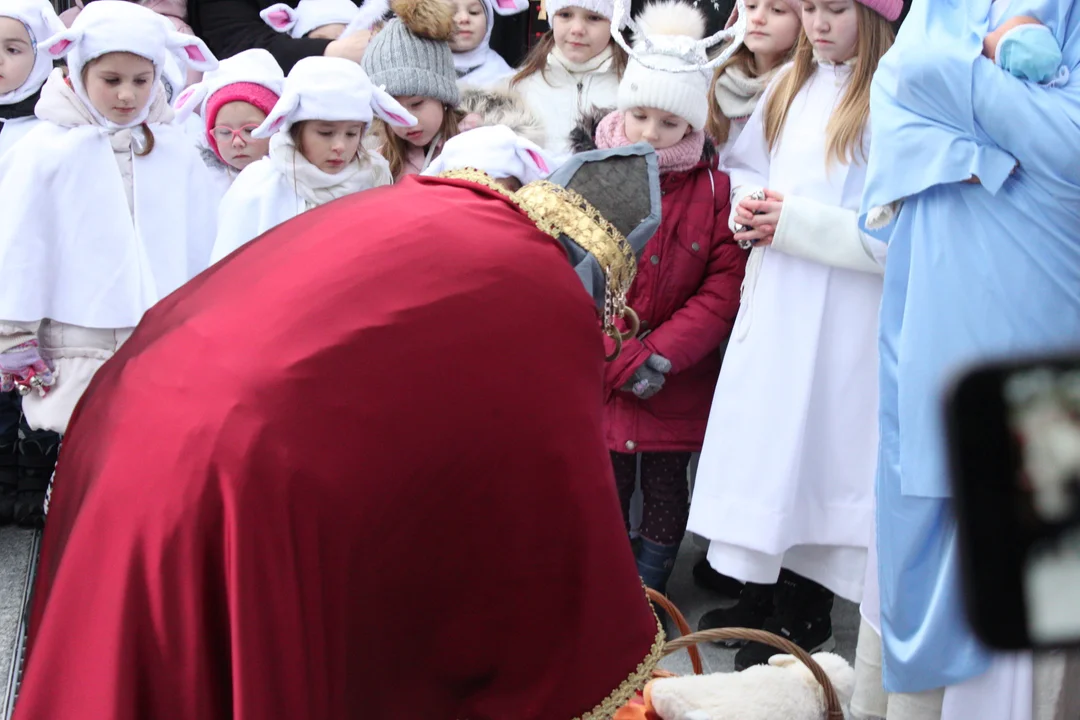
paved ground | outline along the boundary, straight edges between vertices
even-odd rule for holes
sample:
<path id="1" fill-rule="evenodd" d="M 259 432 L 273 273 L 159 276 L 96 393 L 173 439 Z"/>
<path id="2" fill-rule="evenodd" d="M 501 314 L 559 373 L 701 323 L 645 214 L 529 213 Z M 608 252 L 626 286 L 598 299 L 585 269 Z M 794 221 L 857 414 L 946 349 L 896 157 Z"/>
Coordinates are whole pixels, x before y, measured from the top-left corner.
<path id="1" fill-rule="evenodd" d="M 0 682 L 4 691 L 0 698 L 0 719 L 10 717 L 8 705 L 11 676 L 10 672 L 17 642 L 28 571 L 35 531 L 9 527 L 0 528 Z"/>
<path id="2" fill-rule="evenodd" d="M 688 539 L 683 545 L 678 562 L 668 588 L 669 597 L 686 616 L 692 629 L 696 629 L 698 621 L 704 613 L 725 603 L 708 592 L 694 585 L 691 574 L 693 566 L 705 554 Z M 837 644 L 835 651 L 853 663 L 859 624 L 858 605 L 837 599 L 833 613 L 834 636 Z M 706 672 L 729 672 L 733 670 L 733 659 L 736 651 L 709 643 L 699 646 Z M 680 674 L 691 673 L 689 659 L 684 651 L 665 659 L 663 666 L 667 669 Z"/>

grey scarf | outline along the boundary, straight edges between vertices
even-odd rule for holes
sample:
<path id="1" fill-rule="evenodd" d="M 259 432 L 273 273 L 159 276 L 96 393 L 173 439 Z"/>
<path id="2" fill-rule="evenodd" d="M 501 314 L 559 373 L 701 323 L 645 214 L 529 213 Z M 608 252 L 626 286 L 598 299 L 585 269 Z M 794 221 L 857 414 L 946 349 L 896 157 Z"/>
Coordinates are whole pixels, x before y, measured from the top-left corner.
<path id="1" fill-rule="evenodd" d="M 751 115 L 769 83 L 779 69 L 778 67 L 760 76 L 754 77 L 749 76 L 744 69 L 736 65 L 731 65 L 723 71 L 716 84 L 715 97 L 722 113 L 730 119 L 743 119 Z"/>

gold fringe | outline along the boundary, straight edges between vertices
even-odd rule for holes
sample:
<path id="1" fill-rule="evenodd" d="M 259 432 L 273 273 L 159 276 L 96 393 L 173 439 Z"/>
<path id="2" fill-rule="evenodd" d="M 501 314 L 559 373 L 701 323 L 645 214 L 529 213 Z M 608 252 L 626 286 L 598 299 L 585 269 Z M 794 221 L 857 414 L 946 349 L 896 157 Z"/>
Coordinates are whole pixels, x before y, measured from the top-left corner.
<path id="1" fill-rule="evenodd" d="M 610 720 L 618 710 L 628 703 L 638 691 L 642 690 L 647 683 L 652 679 L 652 674 L 663 654 L 666 638 L 663 628 L 654 610 L 654 616 L 657 622 L 657 632 L 650 652 L 631 674 L 605 700 L 588 712 L 573 720 Z"/>
<path id="2" fill-rule="evenodd" d="M 605 332 L 618 344 L 630 338 L 616 327 L 615 320 L 633 314 L 627 312 L 626 298 L 637 271 L 637 259 L 626 238 L 583 197 L 576 192 L 545 180 L 530 183 L 511 193 L 487 174 L 474 167 L 443 172 L 439 177 L 464 180 L 481 185 L 506 197 L 526 213 L 539 229 L 557 240 L 564 234 L 595 258 L 605 275 L 606 287 L 603 323 Z"/>

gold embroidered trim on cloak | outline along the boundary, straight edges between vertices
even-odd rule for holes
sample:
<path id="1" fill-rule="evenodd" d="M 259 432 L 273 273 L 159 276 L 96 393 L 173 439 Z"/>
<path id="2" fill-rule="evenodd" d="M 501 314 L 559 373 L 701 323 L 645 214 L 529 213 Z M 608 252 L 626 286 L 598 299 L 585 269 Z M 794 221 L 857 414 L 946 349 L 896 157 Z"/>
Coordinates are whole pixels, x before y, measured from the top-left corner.
<path id="1" fill-rule="evenodd" d="M 637 261 L 633 250 L 624 236 L 583 197 L 577 192 L 545 180 L 532 182 L 513 192 L 500 185 L 489 174 L 474 168 L 466 168 L 440 173 L 441 178 L 466 180 L 483 186 L 506 197 L 526 213 L 539 229 L 557 240 L 564 234 L 592 256 L 604 273 L 606 285 L 603 324 L 604 330 L 616 343 L 616 356 L 621 348 L 622 342 L 636 334 L 636 315 L 626 307 L 626 298 L 637 271 Z M 631 333 L 621 333 L 615 324 L 616 319 L 626 317 L 633 329 Z"/>
<path id="2" fill-rule="evenodd" d="M 573 720 L 610 720 L 618 710 L 630 702 L 634 695 L 644 687 L 652 678 L 653 672 L 662 657 L 666 639 L 662 626 L 657 617 L 657 632 L 650 652 L 631 674 L 605 700 L 588 712 Z"/>

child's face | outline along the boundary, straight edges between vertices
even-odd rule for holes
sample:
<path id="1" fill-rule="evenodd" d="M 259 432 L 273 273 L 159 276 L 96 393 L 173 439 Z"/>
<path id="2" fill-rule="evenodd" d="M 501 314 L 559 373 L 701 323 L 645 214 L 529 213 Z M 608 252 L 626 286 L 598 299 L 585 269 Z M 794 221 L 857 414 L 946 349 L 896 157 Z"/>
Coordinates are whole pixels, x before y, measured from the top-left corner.
<path id="1" fill-rule="evenodd" d="M 858 17 L 854 0 L 803 0 L 803 8 L 802 17 L 804 30 L 819 56 L 832 63 L 843 63 L 855 57 L 858 43 Z"/>
<path id="2" fill-rule="evenodd" d="M 0 16 L 0 94 L 11 92 L 22 86 L 32 72 L 35 62 L 35 56 L 30 36 L 25 26 L 17 19 Z"/>
<path id="3" fill-rule="evenodd" d="M 666 149 L 676 144 L 692 131 L 688 121 L 672 113 L 659 109 L 638 107 L 625 111 L 624 116 L 625 134 L 632 143 L 647 142 L 656 150 Z"/>
<path id="4" fill-rule="evenodd" d="M 321 26 L 308 33 L 307 37 L 311 38 L 322 39 L 335 40 L 339 38 L 347 25 L 340 23 L 334 23 Z"/>
<path id="5" fill-rule="evenodd" d="M 611 22 L 603 16 L 579 7 L 565 7 L 551 19 L 555 45 L 570 61 L 578 63 L 587 62 L 601 53 L 611 40 Z"/>
<path id="6" fill-rule="evenodd" d="M 450 47 L 453 52 L 468 52 L 478 47 L 486 35 L 487 25 L 486 17 L 482 3 L 478 0 L 450 0 L 454 8 L 454 30 L 449 42 Z"/>
<path id="7" fill-rule="evenodd" d="M 219 109 L 212 132 L 221 158 L 229 165 L 237 170 L 241 170 L 256 161 L 268 155 L 270 138 L 258 139 L 251 137 L 251 132 L 265 120 L 266 114 L 260 109 L 249 103 L 241 101 L 234 101 L 224 105 Z"/>
<path id="8" fill-rule="evenodd" d="M 759 71 L 766 71 L 779 64 L 795 44 L 802 29 L 802 20 L 800 14 L 793 12 L 785 0 L 746 0 L 747 27 L 744 44 L 755 56 Z"/>
<path id="9" fill-rule="evenodd" d="M 441 102 L 433 98 L 418 96 L 404 96 L 394 98 L 418 120 L 417 125 L 410 127 L 391 126 L 394 134 L 415 146 L 424 147 L 430 143 L 438 133 L 444 120 L 445 108 Z"/>
<path id="10" fill-rule="evenodd" d="M 303 124 L 300 135 L 299 148 L 304 157 L 322 171 L 331 174 L 338 174 L 357 156 L 365 127 L 364 123 L 356 121 L 309 121 Z"/>
<path id="11" fill-rule="evenodd" d="M 130 53 L 116 52 L 105 54 L 90 63 L 85 70 L 84 84 L 89 98 L 95 109 L 108 120 L 119 125 L 130 123 L 149 103 L 155 77 L 154 65 L 150 60 Z"/>

